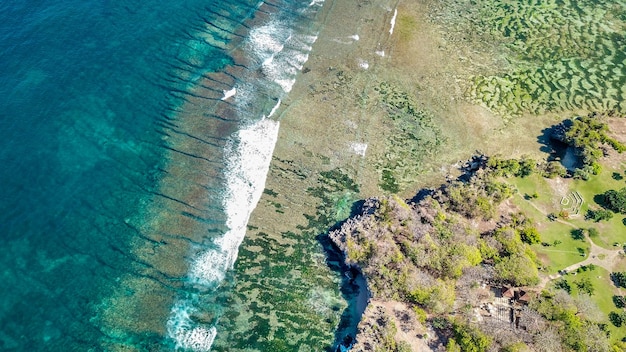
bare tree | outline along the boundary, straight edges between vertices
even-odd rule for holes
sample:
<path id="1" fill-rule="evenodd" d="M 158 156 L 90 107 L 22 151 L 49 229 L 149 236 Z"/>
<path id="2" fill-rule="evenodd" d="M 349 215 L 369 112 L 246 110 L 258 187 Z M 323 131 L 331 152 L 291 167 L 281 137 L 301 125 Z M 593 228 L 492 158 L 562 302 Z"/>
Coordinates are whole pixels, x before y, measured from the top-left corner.
<path id="1" fill-rule="evenodd" d="M 589 324 L 585 331 L 582 337 L 587 347 L 589 352 L 610 352 L 609 340 L 605 332 L 602 331 L 597 324 Z"/>
<path id="2" fill-rule="evenodd" d="M 578 313 L 588 320 L 594 322 L 598 322 L 602 321 L 605 317 L 602 312 L 597 305 L 591 298 L 588 294 L 581 293 L 573 300 L 578 310 Z"/>
<path id="3" fill-rule="evenodd" d="M 536 311 L 532 309 L 525 305 L 522 309 L 520 321 L 520 325 L 526 328 L 528 332 L 535 333 L 544 330 L 547 324 L 546 320 Z"/>
<path id="4" fill-rule="evenodd" d="M 534 347 L 536 351 L 541 352 L 562 352 L 561 341 L 557 331 L 552 326 L 537 333 L 534 338 Z"/>

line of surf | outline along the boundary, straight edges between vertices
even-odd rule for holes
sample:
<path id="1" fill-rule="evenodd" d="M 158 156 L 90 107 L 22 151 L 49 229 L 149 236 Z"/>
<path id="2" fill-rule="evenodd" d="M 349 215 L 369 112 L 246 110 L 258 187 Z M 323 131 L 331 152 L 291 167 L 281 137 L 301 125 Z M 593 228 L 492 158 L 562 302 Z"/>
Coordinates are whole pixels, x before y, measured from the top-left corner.
<path id="1" fill-rule="evenodd" d="M 227 168 L 229 177 L 227 183 L 223 204 L 227 217 L 227 231 L 213 242 L 215 246 L 202 252 L 193 260 L 188 277 L 189 282 L 204 288 L 213 288 L 219 285 L 236 261 L 238 250 L 245 236 L 246 228 L 250 215 L 260 199 L 266 180 L 273 151 L 278 137 L 279 122 L 265 118 L 239 131 L 226 147 L 225 156 L 228 161 Z M 176 342 L 177 348 L 189 349 L 197 351 L 209 351 L 217 334 L 215 326 L 206 326 L 194 323 L 191 317 L 197 310 L 192 299 L 180 299 L 174 306 L 168 324 L 168 333 Z"/>
<path id="2" fill-rule="evenodd" d="M 283 97 L 291 91 L 297 75 L 304 65 L 318 36 L 295 31 L 292 21 L 277 18 L 250 30 L 245 48 L 250 57 L 248 66 L 257 68 L 263 75 L 237 81 L 233 87 L 225 91 L 222 100 L 229 100 L 238 114 L 249 116 L 255 105 L 267 103 L 269 97 L 274 103 L 269 112 L 269 105 L 260 119 L 244 124 L 238 132 L 231 136 L 224 150 L 226 184 L 221 202 L 226 215 L 226 231 L 205 248 L 197 249 L 191 259 L 187 282 L 201 292 L 205 292 L 216 289 L 225 278 L 228 271 L 232 269 L 237 258 L 239 247 L 244 239 L 249 218 L 261 198 L 279 131 L 279 122 L 269 118 L 278 111 Z M 179 297 L 173 305 L 167 324 L 167 336 L 174 341 L 177 349 L 196 351 L 209 351 L 217 335 L 216 325 L 197 323 L 193 317 L 202 311 L 198 304 L 198 294 L 190 293 L 184 297 Z M 321 6 L 322 2 L 318 0 L 311 3 L 302 12 Z"/>

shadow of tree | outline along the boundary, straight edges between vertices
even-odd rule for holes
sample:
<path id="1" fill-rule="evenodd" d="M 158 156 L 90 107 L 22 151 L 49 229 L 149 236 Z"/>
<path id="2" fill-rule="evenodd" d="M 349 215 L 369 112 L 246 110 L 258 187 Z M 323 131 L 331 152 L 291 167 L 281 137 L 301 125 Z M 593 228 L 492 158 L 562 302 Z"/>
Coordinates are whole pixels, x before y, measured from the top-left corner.
<path id="1" fill-rule="evenodd" d="M 552 126 L 547 128 L 544 128 L 541 132 L 541 136 L 540 134 L 537 138 L 537 142 L 541 145 L 540 147 L 540 151 L 551 154 L 555 152 L 552 142 L 551 137 L 553 130 Z"/>

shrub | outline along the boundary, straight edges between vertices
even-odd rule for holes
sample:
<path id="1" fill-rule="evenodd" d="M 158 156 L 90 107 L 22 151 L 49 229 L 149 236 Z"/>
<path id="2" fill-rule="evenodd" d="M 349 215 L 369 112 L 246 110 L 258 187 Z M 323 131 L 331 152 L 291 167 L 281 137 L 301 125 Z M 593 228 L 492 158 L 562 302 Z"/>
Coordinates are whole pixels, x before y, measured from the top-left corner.
<path id="1" fill-rule="evenodd" d="M 590 295 L 593 295 L 595 289 L 590 279 L 588 278 L 584 278 L 575 282 L 575 284 L 580 292 L 584 292 Z"/>
<path id="2" fill-rule="evenodd" d="M 597 237 L 599 235 L 599 231 L 595 228 L 588 228 L 588 233 L 589 237 Z"/>
<path id="3" fill-rule="evenodd" d="M 626 273 L 624 272 L 615 272 L 611 273 L 611 278 L 617 287 L 622 287 L 626 288 Z"/>
<path id="4" fill-rule="evenodd" d="M 476 328 L 468 325 L 457 322 L 453 322 L 453 327 L 454 339 L 460 348 L 461 351 L 468 352 L 483 352 L 487 350 L 491 344 L 489 337 Z"/>
<path id="5" fill-rule="evenodd" d="M 595 210 L 589 209 L 586 214 L 585 217 L 586 220 L 592 220 L 596 222 L 602 221 L 605 220 L 609 220 L 613 217 L 613 213 L 609 210 L 603 209 Z"/>
<path id="6" fill-rule="evenodd" d="M 612 324 L 617 327 L 621 327 L 623 323 L 623 318 L 621 314 L 614 312 L 610 312 L 609 315 L 609 319 Z"/>
<path id="7" fill-rule="evenodd" d="M 560 163 L 556 161 L 551 161 L 543 165 L 542 176 L 548 178 L 563 177 L 567 175 L 567 171 L 565 167 Z"/>
<path id="8" fill-rule="evenodd" d="M 567 291 L 565 292 L 571 293 L 571 286 L 565 279 L 561 279 L 555 282 L 555 286 L 557 289 L 561 289 Z"/>
<path id="9" fill-rule="evenodd" d="M 626 307 L 626 296 L 616 295 L 615 294 L 612 298 L 614 305 L 618 308 L 622 308 Z"/>
<path id="10" fill-rule="evenodd" d="M 529 227 L 522 229 L 520 232 L 520 237 L 522 241 L 528 244 L 534 244 L 539 243 L 541 242 L 541 238 L 539 233 L 535 227 Z"/>

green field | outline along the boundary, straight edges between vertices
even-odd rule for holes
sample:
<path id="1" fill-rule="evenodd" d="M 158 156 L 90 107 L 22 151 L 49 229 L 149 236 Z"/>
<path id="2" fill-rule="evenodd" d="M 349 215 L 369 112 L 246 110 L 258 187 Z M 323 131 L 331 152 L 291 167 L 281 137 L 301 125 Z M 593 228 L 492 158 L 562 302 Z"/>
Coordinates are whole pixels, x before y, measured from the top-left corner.
<path id="1" fill-rule="evenodd" d="M 553 274 L 568 266 L 584 260 L 588 256 L 590 245 L 585 241 L 577 240 L 572 237 L 571 232 L 577 228 L 561 221 L 549 221 L 547 214 L 553 212 L 558 213 L 557 207 L 560 203 L 560 197 L 554 194 L 553 190 L 546 179 L 538 175 L 532 175 L 525 178 L 513 178 L 509 180 L 517 187 L 519 194 L 512 199 L 513 204 L 522 210 L 526 215 L 531 217 L 541 236 L 541 240 L 544 244 L 533 245 L 533 249 L 537 252 L 538 256 L 545 268 L 545 272 Z M 536 199 L 528 197 L 535 192 L 539 195 Z M 580 255 L 584 252 L 585 256 Z"/>
<path id="2" fill-rule="evenodd" d="M 570 186 L 570 190 L 579 192 L 585 201 L 581 210 L 583 215 L 589 209 L 600 209 L 601 205 L 596 201 L 597 195 L 601 194 L 611 189 L 618 190 L 626 186 L 626 176 L 622 170 L 606 168 L 598 175 L 592 176 L 588 181 L 578 180 L 573 180 Z M 599 230 L 599 236 L 591 239 L 599 246 L 610 249 L 614 249 L 613 244 L 617 243 L 621 245 L 626 243 L 626 218 L 621 214 L 614 214 L 613 218 L 608 221 L 602 221 L 598 223 L 588 220 L 583 217 L 570 221 L 577 226 L 585 228 L 594 227 Z M 622 180 L 616 180 L 613 176 L 614 173 L 622 176 Z"/>

